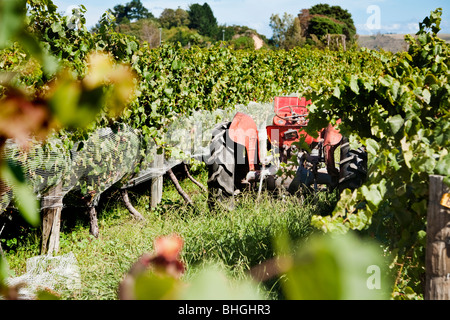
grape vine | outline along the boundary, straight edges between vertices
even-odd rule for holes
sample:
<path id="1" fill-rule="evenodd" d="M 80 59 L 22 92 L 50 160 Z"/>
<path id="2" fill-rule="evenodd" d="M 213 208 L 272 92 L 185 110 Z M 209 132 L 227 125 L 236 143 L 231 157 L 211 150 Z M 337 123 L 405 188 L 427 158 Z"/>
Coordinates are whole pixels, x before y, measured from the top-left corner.
<path id="1" fill-rule="evenodd" d="M 221 44 L 206 48 L 183 48 L 179 45 L 166 45 L 153 49 L 131 36 L 120 34 L 111 28 L 110 16 L 105 14 L 100 28 L 94 33 L 87 30 L 84 17 L 85 8 L 80 6 L 78 24 L 60 14 L 50 0 L 9 1 L 2 18 L 18 21 L 15 28 L 8 28 L 0 40 L 0 103 L 20 101 L 10 94 L 20 92 L 21 101 L 28 100 L 48 108 L 59 126 L 51 135 L 62 140 L 67 151 L 96 131 L 117 124 L 137 129 L 142 137 L 141 154 L 145 154 L 150 143 L 156 142 L 161 147 L 165 146 L 164 131 L 180 119 L 190 117 L 198 112 L 233 108 L 238 104 L 247 105 L 253 101 L 268 103 L 276 96 L 294 93 L 307 95 L 312 101 L 309 126 L 312 133 L 342 118 L 341 131 L 354 143 L 362 142 L 369 153 L 370 167 L 368 182 L 355 192 L 344 191 L 332 216 L 313 216 L 313 224 L 322 231 L 344 233 L 350 230 L 363 230 L 372 234 L 389 248 L 395 263 L 409 272 L 410 278 L 418 279 L 423 270 L 423 260 L 429 174 L 441 174 L 450 184 L 450 157 L 448 150 L 450 142 L 449 105 L 449 45 L 437 37 L 442 10 L 433 11 L 421 24 L 416 38 L 408 37 L 409 51 L 397 54 L 364 50 L 332 51 L 307 48 L 295 48 L 291 50 L 234 50 Z M 399 292 L 409 287 L 420 293 L 419 283 L 397 283 Z"/>
<path id="2" fill-rule="evenodd" d="M 345 190 L 331 216 L 313 216 L 313 224 L 323 231 L 344 233 L 350 230 L 366 230 L 387 246 L 393 257 L 394 265 L 399 266 L 413 279 L 419 279 L 424 271 L 424 254 L 429 174 L 444 175 L 446 184 L 450 184 L 450 155 L 448 151 L 450 144 L 450 91 L 449 78 L 450 54 L 449 45 L 437 36 L 441 19 L 442 9 L 436 9 L 421 23 L 417 38 L 408 35 L 409 51 L 389 57 L 383 57 L 384 66 L 381 74 L 374 75 L 370 73 L 350 74 L 332 82 L 313 84 L 309 97 L 313 102 L 310 124 L 312 128 L 321 126 L 329 121 L 334 122 L 338 119 L 344 119 L 340 127 L 343 133 L 352 137 L 354 141 L 361 141 L 368 151 L 370 165 L 368 182 L 355 191 Z M 398 292 L 422 292 L 419 281 L 408 283 L 396 283 Z"/>

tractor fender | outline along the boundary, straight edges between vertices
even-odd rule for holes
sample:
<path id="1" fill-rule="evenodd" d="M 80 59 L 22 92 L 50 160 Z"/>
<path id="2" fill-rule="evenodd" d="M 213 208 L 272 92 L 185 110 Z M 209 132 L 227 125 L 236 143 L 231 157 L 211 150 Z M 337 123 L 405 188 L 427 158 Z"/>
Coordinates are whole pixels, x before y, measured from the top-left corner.
<path id="1" fill-rule="evenodd" d="M 342 138 L 342 136 L 336 126 L 332 126 L 330 123 L 321 133 L 321 137 L 323 138 L 323 144 L 324 146 L 331 145 L 329 146 L 334 146 L 340 143 Z M 341 123 L 341 122 L 340 118 L 337 122 L 337 124 Z"/>
<path id="2" fill-rule="evenodd" d="M 339 145 L 342 140 L 342 136 L 337 128 L 330 124 L 321 132 L 321 136 L 323 141 L 325 160 L 327 168 L 328 173 L 332 176 L 337 177 L 339 176 L 339 170 L 337 169 L 335 164 L 334 153 L 336 149 Z M 336 124 L 338 124 L 342 121 L 339 119 Z"/>
<path id="3" fill-rule="evenodd" d="M 249 164 L 249 170 L 254 171 L 256 166 L 258 158 L 257 152 L 258 134 L 257 126 L 254 120 L 249 116 L 241 112 L 237 112 L 233 119 L 229 129 L 229 136 L 233 142 L 240 144 L 245 146 L 247 152 Z"/>

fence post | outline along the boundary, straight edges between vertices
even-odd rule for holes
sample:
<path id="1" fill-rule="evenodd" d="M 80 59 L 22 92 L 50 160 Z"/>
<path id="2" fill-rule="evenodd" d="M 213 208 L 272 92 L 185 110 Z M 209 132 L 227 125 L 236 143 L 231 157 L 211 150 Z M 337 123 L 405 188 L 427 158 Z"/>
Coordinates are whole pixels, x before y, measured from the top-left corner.
<path id="1" fill-rule="evenodd" d="M 160 203 L 162 199 L 163 183 L 163 175 L 161 172 L 161 176 L 152 179 L 151 184 L 151 208 L 155 208 Z M 155 154 L 155 158 L 153 163 L 153 167 L 157 169 L 162 169 L 164 165 L 164 153 L 160 154 Z"/>
<path id="2" fill-rule="evenodd" d="M 42 234 L 42 238 L 41 255 L 48 254 L 58 253 L 59 249 L 60 237 L 60 229 L 61 213 L 63 205 L 62 200 L 61 191 L 62 193 L 62 183 L 60 183 L 54 187 L 43 197 L 42 202 L 43 213 Z"/>
<path id="3" fill-rule="evenodd" d="M 427 236 L 426 259 L 426 277 L 425 300 L 450 300 L 450 208 L 449 208 L 440 203 L 444 194 L 449 192 L 449 188 L 443 183 L 443 176 L 432 175 L 430 176 L 429 199 L 427 217 Z"/>

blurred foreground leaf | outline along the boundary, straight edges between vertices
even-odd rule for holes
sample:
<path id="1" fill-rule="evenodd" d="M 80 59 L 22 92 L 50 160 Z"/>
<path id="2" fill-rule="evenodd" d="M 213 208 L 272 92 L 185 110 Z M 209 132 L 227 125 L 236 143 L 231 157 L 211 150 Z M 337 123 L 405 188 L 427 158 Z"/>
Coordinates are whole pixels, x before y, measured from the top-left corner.
<path id="1" fill-rule="evenodd" d="M 164 274 L 159 274 L 152 272 L 148 272 L 137 276 L 134 291 L 136 301 L 137 300 L 167 300 L 176 299 L 176 296 L 181 284 L 178 280 L 170 275 Z"/>
<path id="2" fill-rule="evenodd" d="M 334 236 L 326 235 L 314 237 L 303 244 L 292 258 L 291 266 L 286 273 L 287 281 L 283 284 L 286 297 L 293 300 L 365 300 L 390 299 L 391 284 L 387 275 L 387 264 L 384 260 L 383 251 L 372 241 L 361 239 L 350 233 L 343 236 Z"/>
<path id="3" fill-rule="evenodd" d="M 248 279 L 243 279 L 239 281 L 232 281 L 218 266 L 212 265 L 207 265 L 192 279 L 187 287 L 183 291 L 179 299 L 190 300 L 261 300 L 264 298 L 259 294 L 255 283 Z"/>
<path id="4" fill-rule="evenodd" d="M 66 72 L 54 83 L 49 100 L 50 108 L 54 116 L 63 127 L 73 128 L 86 127 L 95 120 L 105 107 L 111 116 L 117 116 L 123 109 L 134 97 L 135 85 L 134 83 L 135 79 L 131 69 L 124 65 L 116 65 L 112 59 L 107 54 L 93 53 L 88 58 L 88 72 L 85 78 L 81 81 L 77 81 L 71 72 Z"/>
<path id="5" fill-rule="evenodd" d="M 4 161 L 1 165 L 1 176 L 14 190 L 14 199 L 15 204 L 26 221 L 35 227 L 40 224 L 39 203 L 33 191 L 26 182 L 23 168 L 19 165 Z"/>

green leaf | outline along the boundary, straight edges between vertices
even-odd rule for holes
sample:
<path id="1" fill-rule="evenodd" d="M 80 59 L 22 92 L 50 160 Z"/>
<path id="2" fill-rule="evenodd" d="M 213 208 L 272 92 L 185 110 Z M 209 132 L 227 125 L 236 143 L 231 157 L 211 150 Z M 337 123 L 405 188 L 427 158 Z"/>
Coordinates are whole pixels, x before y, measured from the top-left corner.
<path id="1" fill-rule="evenodd" d="M 351 77 L 350 84 L 350 88 L 355 94 L 359 94 L 359 91 L 358 80 L 353 74 Z"/>
<path id="2" fill-rule="evenodd" d="M 140 274 L 136 277 L 135 282 L 134 292 L 136 300 L 161 300 L 176 299 L 180 288 L 181 283 L 176 279 L 170 275 L 162 274 L 156 274 L 153 272 L 149 271 L 142 274 Z"/>
<path id="3" fill-rule="evenodd" d="M 408 168 L 411 168 L 411 161 L 413 157 L 413 153 L 411 149 L 411 144 L 408 142 L 407 141 L 405 136 L 400 142 L 401 144 L 402 153 L 406 164 Z"/>
<path id="4" fill-rule="evenodd" d="M 54 33 L 58 33 L 62 30 L 62 26 L 61 23 L 60 23 L 56 21 L 51 25 L 51 28 Z"/>
<path id="5" fill-rule="evenodd" d="M 446 176 L 450 176 L 450 153 L 449 153 L 437 162 L 437 164 L 435 168 L 435 172 L 440 175 Z"/>
<path id="6" fill-rule="evenodd" d="M 341 92 L 339 86 L 337 86 L 334 88 L 333 95 L 333 96 L 339 99 L 341 94 Z"/>
<path id="7" fill-rule="evenodd" d="M 422 96 L 425 103 L 429 104 L 431 100 L 431 94 L 429 90 L 428 89 L 424 89 L 422 92 Z"/>
<path id="8" fill-rule="evenodd" d="M 23 31 L 25 27 L 24 23 L 26 11 L 26 1 L 22 0 L 2 0 L 0 3 L 0 50 L 6 47 L 16 40 L 17 35 Z"/>
<path id="9" fill-rule="evenodd" d="M 27 183 L 22 167 L 20 165 L 10 162 L 4 162 L 1 167 L 1 177 L 12 187 L 14 196 L 14 202 L 22 215 L 26 221 L 35 227 L 40 224 L 39 203 L 36 196 L 33 191 Z"/>
<path id="10" fill-rule="evenodd" d="M 367 138 L 365 144 L 368 152 L 373 155 L 377 155 L 379 148 L 380 148 L 377 142 L 374 140 L 370 138 Z"/>
<path id="11" fill-rule="evenodd" d="M 389 124 L 393 134 L 395 134 L 394 135 L 398 133 L 402 127 L 404 123 L 404 120 L 401 115 L 394 115 L 396 116 L 390 117 L 386 120 Z"/>
<path id="12" fill-rule="evenodd" d="M 450 186 L 450 176 L 445 176 L 447 177 L 444 177 L 443 181 L 449 188 Z"/>
<path id="13" fill-rule="evenodd" d="M 261 300 L 262 298 L 258 293 L 257 287 L 255 283 L 249 279 L 242 279 L 239 281 L 232 281 L 218 265 L 207 265 L 200 268 L 194 275 L 187 288 L 181 292 L 181 299 L 198 300 L 256 300 Z"/>
<path id="14" fill-rule="evenodd" d="M 164 93 L 165 93 L 167 97 L 171 97 L 173 93 L 174 89 L 173 91 L 173 88 L 166 88 L 165 90 L 164 88 Z"/>
<path id="15" fill-rule="evenodd" d="M 3 254 L 1 254 L 0 257 L 0 287 L 1 289 L 2 285 L 7 278 L 9 274 L 8 270 L 9 270 L 8 262 L 7 261 Z"/>
<path id="16" fill-rule="evenodd" d="M 374 88 L 373 81 L 372 83 L 371 79 L 364 81 L 364 87 L 368 92 L 369 90 L 369 92 L 373 90 Z"/>
<path id="17" fill-rule="evenodd" d="M 437 84 L 438 82 L 438 81 L 435 75 L 431 73 L 428 73 L 425 78 L 425 84 L 430 86 L 434 84 Z"/>
<path id="18" fill-rule="evenodd" d="M 183 62 L 177 59 L 174 59 L 171 66 L 174 71 L 182 69 L 184 66 Z"/>
<path id="19" fill-rule="evenodd" d="M 393 81 L 393 82 L 390 86 L 390 91 L 392 100 L 396 100 L 398 96 L 398 94 L 400 87 L 400 83 L 397 81 Z"/>
<path id="20" fill-rule="evenodd" d="M 376 207 L 378 207 L 381 202 L 382 202 L 383 198 L 377 186 L 378 185 L 371 185 L 368 187 L 364 185 L 361 187 L 361 191 L 366 200 L 371 204 Z"/>
<path id="21" fill-rule="evenodd" d="M 389 299 L 391 282 L 390 278 L 386 277 L 385 262 L 379 245 L 369 240 L 363 240 L 351 233 L 341 236 L 332 235 L 320 236 L 314 236 L 306 243 L 295 249 L 296 254 L 282 284 L 287 299 L 294 300 L 318 300 Z"/>
<path id="22" fill-rule="evenodd" d="M 37 293 L 37 300 L 41 301 L 46 300 L 46 301 L 57 300 L 61 300 L 59 296 L 53 293 L 46 290 L 39 290 Z"/>
<path id="23" fill-rule="evenodd" d="M 396 154 L 392 153 L 393 152 L 389 152 L 388 151 L 387 156 L 389 160 L 389 166 L 391 166 L 397 171 L 401 168 L 398 162 Z M 386 169 L 386 166 L 383 166 L 383 173 Z M 386 163 L 385 163 L 386 165 L 388 164 Z"/>

